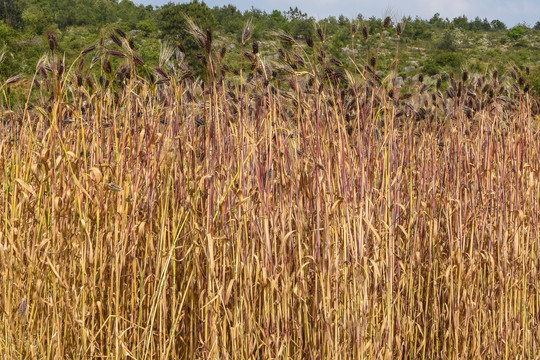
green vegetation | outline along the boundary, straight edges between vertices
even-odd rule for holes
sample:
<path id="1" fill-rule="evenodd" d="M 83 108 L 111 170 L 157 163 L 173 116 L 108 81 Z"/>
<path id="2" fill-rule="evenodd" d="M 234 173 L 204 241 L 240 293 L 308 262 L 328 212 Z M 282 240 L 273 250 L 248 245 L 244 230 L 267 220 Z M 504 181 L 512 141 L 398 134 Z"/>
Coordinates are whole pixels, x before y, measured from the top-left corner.
<path id="1" fill-rule="evenodd" d="M 508 31 L 508 36 L 513 40 L 517 40 L 521 38 L 526 34 L 527 30 L 528 29 L 524 26 L 519 25 L 514 27 Z"/>
<path id="2" fill-rule="evenodd" d="M 267 14 L 254 9 L 244 13 L 231 6 L 212 9 L 198 2 L 155 9 L 135 6 L 128 1 L 71 1 L 74 10 L 95 9 L 93 25 L 82 17 L 45 22 L 42 35 L 24 19 L 74 14 L 65 1 L 18 1 L 21 23 L 3 13 L 0 88 L 0 356 L 6 359 L 432 359 L 443 358 L 532 359 L 538 355 L 540 240 L 540 99 L 535 90 L 540 82 L 536 52 L 537 30 L 529 29 L 516 40 L 484 19 L 406 19 L 406 23 L 392 23 L 391 19 L 331 17 L 315 22 L 298 9 Z"/>
<path id="3" fill-rule="evenodd" d="M 251 19 L 253 24 L 253 39 L 262 41 L 261 56 L 272 55 L 277 49 L 275 32 L 287 33 L 296 40 L 315 37 L 315 26 L 323 27 L 327 33 L 326 50 L 336 57 L 345 58 L 351 56 L 351 26 L 366 27 L 370 35 L 382 33 L 383 21 L 375 17 L 365 18 L 361 15 L 354 19 L 333 16 L 317 21 L 298 8 L 268 13 L 255 9 L 242 12 L 232 5 L 210 8 L 204 2 L 194 1 L 190 3 L 176 4 L 170 3 L 161 7 L 135 5 L 131 0 L 91 0 L 83 1 L 61 0 L 0 0 L 0 50 L 5 53 L 5 61 L 0 67 L 0 74 L 4 79 L 15 74 L 31 75 L 37 62 L 47 49 L 45 37 L 48 32 L 54 31 L 60 39 L 60 51 L 65 52 L 67 59 L 74 59 L 85 46 L 99 37 L 102 29 L 120 28 L 131 35 L 138 52 L 148 55 L 147 59 L 148 65 L 157 66 L 159 61 L 154 52 L 163 40 L 175 45 L 179 42 L 186 51 L 188 62 L 198 74 L 202 69 L 197 58 L 201 54 L 196 43 L 186 29 L 186 15 L 193 19 L 203 31 L 212 30 L 217 43 L 224 45 L 227 49 L 241 47 L 241 34 L 244 23 Z M 539 51 L 531 51 L 540 41 L 540 21 L 531 28 L 523 23 L 508 30 L 502 21 L 461 16 L 450 20 L 435 14 L 431 19 L 409 18 L 403 19 L 404 27 L 400 50 L 402 61 L 398 70 L 416 68 L 402 73 L 405 78 L 422 72 L 430 74 L 457 71 L 463 67 L 494 68 L 505 69 L 510 65 L 522 68 L 538 66 L 540 55 Z M 387 65 L 392 59 L 392 49 L 394 45 L 395 29 L 390 27 L 387 35 L 380 44 L 372 35 L 369 40 L 372 46 L 382 48 L 380 61 Z M 229 64 L 239 61 L 239 57 L 228 58 Z M 483 56 L 487 52 L 491 53 L 489 57 Z M 353 70 L 347 62 L 348 69 Z"/>

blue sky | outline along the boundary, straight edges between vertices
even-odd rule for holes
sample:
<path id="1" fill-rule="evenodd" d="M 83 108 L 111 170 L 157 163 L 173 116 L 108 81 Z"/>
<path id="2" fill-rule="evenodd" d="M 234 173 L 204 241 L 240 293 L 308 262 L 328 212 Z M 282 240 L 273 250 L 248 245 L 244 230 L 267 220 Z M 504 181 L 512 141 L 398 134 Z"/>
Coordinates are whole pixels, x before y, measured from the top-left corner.
<path id="1" fill-rule="evenodd" d="M 342 14 L 350 18 L 355 18 L 359 13 L 366 17 L 375 16 L 381 18 L 387 15 L 395 17 L 410 16 L 414 17 L 417 15 L 425 19 L 429 19 L 436 13 L 440 13 L 441 17 L 451 19 L 465 14 L 471 20 L 478 16 L 489 20 L 498 19 L 510 27 L 522 22 L 533 25 L 540 20 L 540 0 L 516 0 L 512 1 L 492 0 L 413 0 L 406 1 L 392 0 L 381 1 L 375 0 L 263 0 L 256 1 L 246 0 L 227 1 L 206 0 L 206 4 L 211 7 L 232 4 L 241 10 L 246 10 L 252 7 L 269 12 L 275 9 L 285 11 L 296 6 L 301 10 L 318 19 L 332 15 L 337 16 Z M 157 6 L 167 4 L 171 0 L 132 0 L 136 3 Z M 185 1 L 172 1 L 176 2 L 187 2 Z"/>

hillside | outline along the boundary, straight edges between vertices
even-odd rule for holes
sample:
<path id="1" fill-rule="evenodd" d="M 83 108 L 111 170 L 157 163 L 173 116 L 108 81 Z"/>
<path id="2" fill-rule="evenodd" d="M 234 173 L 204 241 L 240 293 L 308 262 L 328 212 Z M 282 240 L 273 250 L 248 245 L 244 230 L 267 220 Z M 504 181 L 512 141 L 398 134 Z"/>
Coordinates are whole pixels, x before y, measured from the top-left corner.
<path id="1" fill-rule="evenodd" d="M 317 27 L 323 28 L 327 36 L 325 47 L 327 52 L 343 61 L 346 68 L 353 71 L 352 60 L 366 63 L 367 44 L 372 52 L 380 46 L 378 68 L 387 74 L 395 57 L 396 39 L 395 29 L 392 25 L 382 33 L 383 19 L 365 18 L 361 15 L 354 19 L 330 17 L 317 22 L 297 8 L 284 12 L 275 11 L 270 14 L 254 9 L 243 13 L 231 5 L 210 9 L 203 3 L 195 2 L 178 5 L 169 4 L 160 8 L 137 6 L 126 0 L 119 2 L 107 0 L 74 3 L 57 0 L 45 2 L 34 0 L 2 0 L 12 6 L 0 14 L 0 46 L 1 52 L 0 75 L 4 80 L 17 74 L 32 75 L 40 58 L 48 50 L 47 33 L 53 31 L 58 37 L 60 50 L 68 62 L 73 59 L 87 46 L 98 43 L 100 38 L 118 28 L 129 34 L 136 49 L 151 69 L 159 64 L 161 43 L 183 44 L 190 64 L 200 71 L 196 56 L 200 49 L 186 28 L 185 14 L 189 16 L 204 30 L 212 29 L 216 44 L 224 45 L 229 52 L 223 61 L 232 66 L 238 62 L 242 28 L 246 22 L 251 20 L 253 24 L 253 40 L 259 41 L 262 56 L 275 57 L 282 44 L 276 41 L 276 33 L 287 34 L 299 41 L 317 37 L 315 31 Z M 402 24 L 403 32 L 400 43 L 398 71 L 405 80 L 417 74 L 433 75 L 441 74 L 444 86 L 451 72 L 459 73 L 465 68 L 474 73 L 484 74 L 495 69 L 504 72 L 514 67 L 524 70 L 528 66 L 534 75 L 530 80 L 532 88 L 539 92 L 540 82 L 537 69 L 540 65 L 540 52 L 534 51 L 540 43 L 540 21 L 532 29 L 523 24 L 508 30 L 499 20 L 456 18 L 449 21 L 436 14 L 430 19 L 409 18 L 393 20 Z M 353 24 L 360 31 L 353 44 L 351 29 Z M 360 30 L 365 26 L 368 32 L 369 42 L 365 43 Z M 385 37 L 379 45 L 379 36 Z"/>

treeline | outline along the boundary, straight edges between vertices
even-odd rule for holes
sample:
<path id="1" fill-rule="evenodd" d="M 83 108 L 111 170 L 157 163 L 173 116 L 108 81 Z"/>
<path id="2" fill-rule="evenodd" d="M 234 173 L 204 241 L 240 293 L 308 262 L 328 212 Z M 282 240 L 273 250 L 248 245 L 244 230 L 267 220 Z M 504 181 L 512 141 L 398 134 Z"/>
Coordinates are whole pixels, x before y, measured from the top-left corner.
<path id="1" fill-rule="evenodd" d="M 243 12 L 233 5 L 210 8 L 203 2 L 195 1 L 180 4 L 170 3 L 160 7 L 138 5 L 128 0 L 0 0 L 0 53 L 2 61 L 0 65 L 0 75 L 7 76 L 20 72 L 31 72 L 37 61 L 48 47 L 43 36 L 52 31 L 59 35 L 62 50 L 69 56 L 75 55 L 90 42 L 94 42 L 100 35 L 101 30 L 119 28 L 125 31 L 131 31 L 140 39 L 141 53 L 156 61 L 159 55 L 159 41 L 166 40 L 182 44 L 189 57 L 195 53 L 198 45 L 187 32 L 185 15 L 189 16 L 204 30 L 209 29 L 229 42 L 239 44 L 243 27 L 248 20 L 252 21 L 255 40 L 270 40 L 275 32 L 285 33 L 297 39 L 305 39 L 316 36 L 314 23 L 323 28 L 329 37 L 327 50 L 337 52 L 351 44 L 351 23 L 365 26 L 370 35 L 380 33 L 383 29 L 383 22 L 381 18 L 359 15 L 353 19 L 342 16 L 331 16 L 317 21 L 306 13 L 297 8 L 281 11 L 266 12 L 253 8 Z M 522 24 L 510 29 L 501 21 L 461 16 L 451 20 L 436 14 L 430 19 L 404 18 L 403 40 L 408 41 L 431 41 L 433 34 L 460 29 L 468 31 L 497 32 L 506 32 L 509 38 L 515 39 L 521 37 L 528 31 L 540 30 L 540 21 L 533 26 Z"/>
<path id="2" fill-rule="evenodd" d="M 206 17 L 210 16 L 209 22 L 228 33 L 236 33 L 247 18 L 253 18 L 265 28 L 279 28 L 290 31 L 294 35 L 300 35 L 310 27 L 304 24 L 315 20 L 297 8 L 291 8 L 287 11 L 275 10 L 269 13 L 253 8 L 243 12 L 233 5 L 210 8 L 203 2 L 195 0 L 190 3 L 176 4 L 172 2 L 161 7 L 138 5 L 128 0 L 0 0 L 0 19 L 7 25 L 17 29 L 24 29 L 29 32 L 40 34 L 48 27 L 55 26 L 62 30 L 72 26 L 102 26 L 113 23 L 121 23 L 125 28 L 161 31 L 168 25 L 166 21 L 170 13 L 178 11 L 195 12 Z M 482 19 L 478 16 L 473 19 L 468 19 L 465 15 L 451 19 L 443 18 L 437 13 L 429 20 L 417 18 L 406 18 L 407 22 L 417 25 L 432 26 L 439 28 L 451 28 L 455 27 L 467 30 L 496 31 L 508 29 L 505 23 L 497 19 L 490 21 L 486 18 Z M 342 16 L 337 17 L 331 16 L 320 21 L 330 24 L 335 25 L 350 24 L 351 19 Z M 382 29 L 382 19 L 373 17 L 367 18 L 359 14 L 355 21 L 368 21 L 373 25 L 377 24 Z M 540 30 L 540 20 L 532 28 Z"/>
<path id="3" fill-rule="evenodd" d="M 40 34 L 48 28 L 53 27 L 63 30 L 71 26 L 95 26 L 99 27 L 107 24 L 121 22 L 125 27 L 136 28 L 140 22 L 153 17 L 154 8 L 150 6 L 135 5 L 132 1 L 98 0 L 0 0 L 0 18 L 6 24 L 18 29 L 23 29 L 28 33 Z"/>

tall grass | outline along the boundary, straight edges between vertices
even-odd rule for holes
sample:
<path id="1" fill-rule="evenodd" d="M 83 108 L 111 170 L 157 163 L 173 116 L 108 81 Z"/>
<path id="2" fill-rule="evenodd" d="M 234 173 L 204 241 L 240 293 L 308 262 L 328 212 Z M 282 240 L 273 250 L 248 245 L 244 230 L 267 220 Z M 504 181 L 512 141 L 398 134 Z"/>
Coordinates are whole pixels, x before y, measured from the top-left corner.
<path id="1" fill-rule="evenodd" d="M 382 80 L 368 64 L 355 63 L 354 75 L 318 53 L 325 45 L 319 42 L 309 51 L 285 35 L 280 38 L 289 44 L 274 63 L 255 51 L 244 54 L 250 36 L 243 40 L 241 68 L 228 69 L 215 51 L 211 33 L 192 27 L 204 50 L 200 58 L 206 69 L 201 80 L 195 79 L 180 53 L 164 49 L 159 69 L 149 68 L 122 34 L 108 49 L 105 41 L 88 49 L 70 67 L 60 58 L 52 37 L 51 53 L 36 67 L 31 99 L 19 112 L 4 102 L 4 120 L 0 127 L 0 284 L 0 353 L 4 359 L 110 358 L 233 359 L 289 358 L 293 359 L 362 358 L 535 358 L 540 351 L 538 270 L 539 266 L 540 161 L 538 98 L 527 91 L 525 82 L 493 74 L 467 74 L 442 91 L 439 84 L 415 84 L 412 96 L 401 94 L 392 75 Z M 4 96 L 12 81 L 2 85 Z"/>

